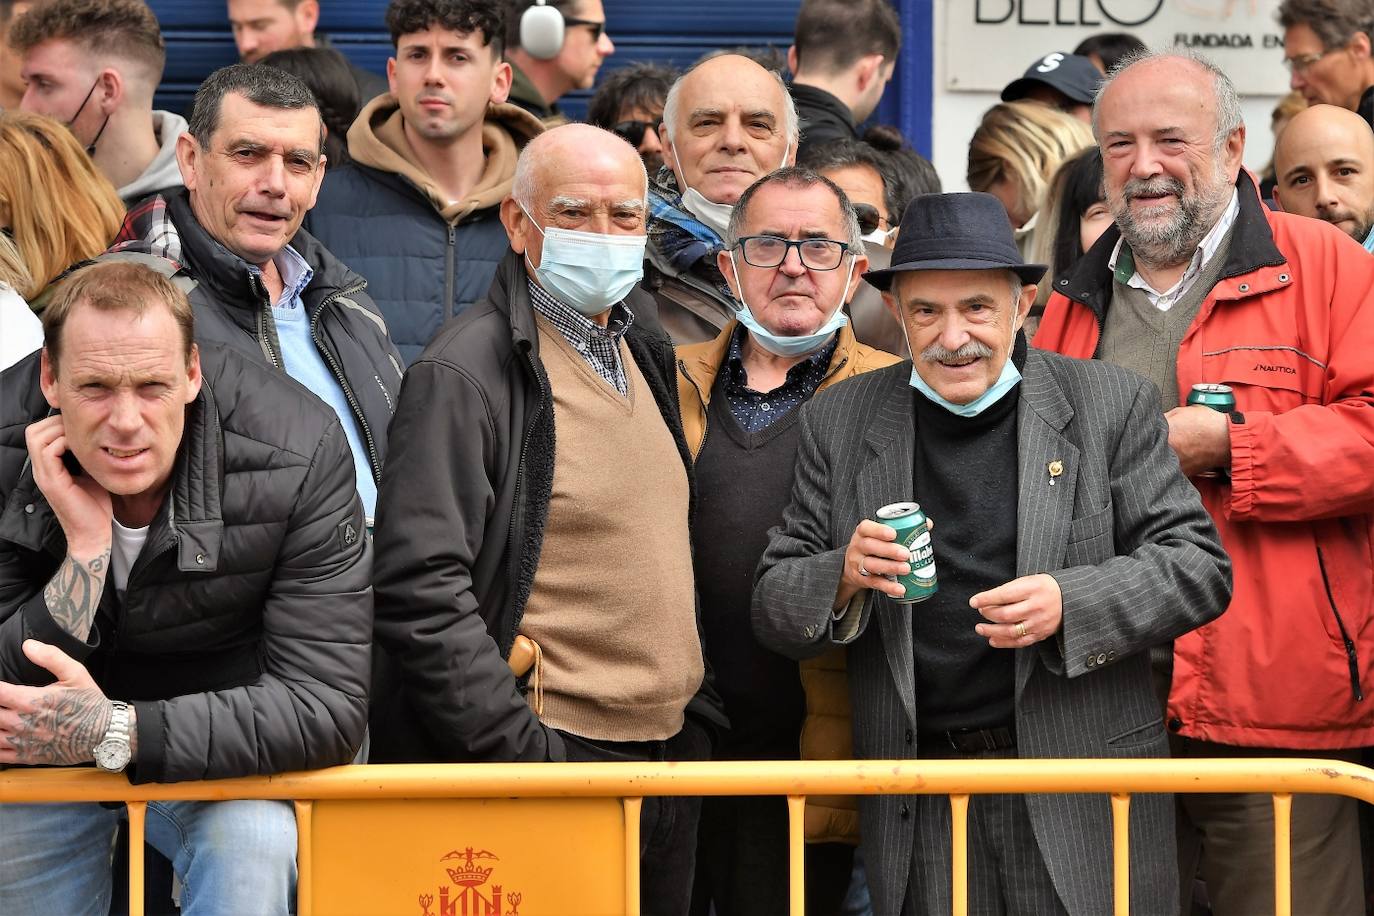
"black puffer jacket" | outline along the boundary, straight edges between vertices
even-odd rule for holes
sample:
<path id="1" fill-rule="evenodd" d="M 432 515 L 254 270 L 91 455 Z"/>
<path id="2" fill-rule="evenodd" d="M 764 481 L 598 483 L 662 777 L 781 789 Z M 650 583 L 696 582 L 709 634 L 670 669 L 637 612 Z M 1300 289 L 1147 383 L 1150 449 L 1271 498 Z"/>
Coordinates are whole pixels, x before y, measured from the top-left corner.
<path id="1" fill-rule="evenodd" d="M 378 684 L 372 718 L 373 762 L 563 760 L 565 751 L 559 733 L 542 725 L 526 703 L 507 664 L 539 562 L 554 473 L 555 420 L 552 395 L 539 355 L 538 336 L 522 257 L 511 252 L 501 264 L 488 297 L 449 323 L 408 370 L 392 434 L 398 444 L 380 490 L 376 545 L 377 641 L 396 664 Z M 653 318 L 653 301 L 637 289 L 625 301 L 637 318 L 624 338 L 689 468 L 690 461 L 679 419 L 673 350 Z M 708 675 L 686 711 L 723 728 L 726 721 Z"/>
<path id="2" fill-rule="evenodd" d="M 213 346 L 201 350 L 205 384 L 188 411 L 168 497 L 149 531 L 146 546 L 133 566 L 122 605 L 108 579 L 89 642 L 78 641 L 54 622 L 41 593 L 66 554 L 64 533 L 26 464 L 25 426 L 50 413 L 37 384 L 38 356 L 33 354 L 0 377 L 0 490 L 7 498 L 0 520 L 0 680 L 35 685 L 51 683 L 52 675 L 28 662 L 19 648 L 26 637 L 49 642 L 86 665 L 108 697 L 133 702 L 137 717 L 137 760 L 128 773 L 135 784 L 274 773 L 346 763 L 361 745 L 366 719 L 372 616 L 370 563 L 349 445 L 336 415 L 291 379 Z"/>
<path id="3" fill-rule="evenodd" d="M 151 254 L 177 263 L 198 283 L 189 296 L 195 311 L 197 342 L 229 346 L 259 363 L 281 368 L 280 351 L 269 295 L 256 272 L 207 233 L 194 217 L 186 191 L 152 198 L 130 211 L 111 251 Z M 374 476 L 378 481 L 386 453 L 386 435 L 403 371 L 400 356 L 390 338 L 381 313 L 365 291 L 367 283 L 303 230 L 291 240 L 291 246 L 315 272 L 301 299 L 308 311 L 316 345 L 351 405 L 363 443 L 369 450 Z"/>

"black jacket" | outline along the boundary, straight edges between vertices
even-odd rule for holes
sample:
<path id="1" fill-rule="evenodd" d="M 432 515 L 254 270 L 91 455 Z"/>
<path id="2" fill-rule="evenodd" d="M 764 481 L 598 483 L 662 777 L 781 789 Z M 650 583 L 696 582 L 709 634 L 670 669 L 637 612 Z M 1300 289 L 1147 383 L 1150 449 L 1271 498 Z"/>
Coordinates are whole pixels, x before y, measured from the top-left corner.
<path id="1" fill-rule="evenodd" d="M 280 348 L 267 291 L 256 272 L 206 232 L 193 215 L 186 191 L 151 199 L 130 211 L 111 251 L 149 254 L 166 258 L 182 266 L 197 284 L 189 296 L 195 311 L 196 340 L 200 343 L 227 346 L 263 365 L 281 369 Z M 290 244 L 315 272 L 302 295 L 321 356 L 340 384 L 352 411 L 377 481 L 386 455 L 387 432 L 403 372 L 401 360 L 377 306 L 366 293 L 367 282 L 329 252 L 323 245 L 302 229 Z"/>
<path id="2" fill-rule="evenodd" d="M 365 727 L 372 614 L 370 563 L 349 445 L 336 415 L 292 380 L 220 348 L 202 347 L 203 391 L 189 407 L 169 493 L 132 570 L 122 604 L 108 578 L 89 641 L 78 641 L 53 620 L 42 591 L 66 555 L 65 537 L 26 460 L 25 427 L 50 413 L 38 386 L 37 353 L 0 376 L 0 492 L 8 496 L 0 522 L 0 680 L 31 685 L 51 684 L 53 677 L 23 657 L 21 643 L 30 636 L 52 644 L 86 665 L 107 697 L 133 702 L 137 718 L 137 760 L 128 772 L 136 784 L 276 773 L 347 763 L 361 744 Z"/>
<path id="3" fill-rule="evenodd" d="M 798 115 L 801 134 L 798 146 L 798 160 L 809 149 L 831 141 L 844 139 L 857 140 L 859 136 L 852 111 L 839 99 L 825 90 L 794 82 L 789 86 Z"/>
<path id="4" fill-rule="evenodd" d="M 565 759 L 562 738 L 534 716 L 506 662 L 519 627 L 539 561 L 554 472 L 555 420 L 549 383 L 539 358 L 538 337 L 522 257 L 512 253 L 502 262 L 489 295 L 446 326 L 407 372 L 391 433 L 395 446 L 381 485 L 376 534 L 377 640 L 395 666 L 377 687 L 372 722 L 373 761 L 516 761 Z M 690 459 L 680 427 L 671 343 L 648 322 L 636 321 L 624 337 L 690 472 Z M 687 709 L 721 726 L 724 719 L 708 678 Z M 632 312 L 653 314 L 652 301 L 638 289 L 625 300 Z M 651 507 L 635 507 L 652 524 Z"/>
<path id="5" fill-rule="evenodd" d="M 1357 108 L 1357 113 L 1367 121 L 1374 129 L 1374 85 L 1366 89 L 1362 96 Z"/>

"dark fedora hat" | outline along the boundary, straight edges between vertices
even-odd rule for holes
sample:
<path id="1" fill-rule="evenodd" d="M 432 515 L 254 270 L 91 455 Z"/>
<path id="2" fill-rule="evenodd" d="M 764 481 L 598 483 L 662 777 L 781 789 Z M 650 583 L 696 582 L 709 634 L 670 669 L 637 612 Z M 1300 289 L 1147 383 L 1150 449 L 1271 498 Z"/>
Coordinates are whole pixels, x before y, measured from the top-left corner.
<path id="1" fill-rule="evenodd" d="M 965 192 L 919 195 L 911 201 L 903 214 L 890 268 L 865 273 L 862 278 L 880 290 L 887 291 L 897 273 L 925 270 L 1012 270 L 1025 284 L 1038 283 L 1047 269 L 1046 265 L 1024 263 L 1014 239 L 1011 225 L 1004 207 L 995 196 L 985 193 Z"/>

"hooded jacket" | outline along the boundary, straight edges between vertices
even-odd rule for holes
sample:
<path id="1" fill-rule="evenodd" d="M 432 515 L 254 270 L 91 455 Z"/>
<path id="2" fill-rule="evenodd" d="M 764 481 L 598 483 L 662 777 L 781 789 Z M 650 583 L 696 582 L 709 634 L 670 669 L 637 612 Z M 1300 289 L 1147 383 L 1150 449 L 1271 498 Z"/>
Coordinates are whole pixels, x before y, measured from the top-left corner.
<path id="1" fill-rule="evenodd" d="M 1196 382 L 1225 383 L 1233 388 L 1239 412 L 1230 423 L 1230 478 L 1193 478 L 1234 565 L 1234 593 L 1226 615 L 1175 640 L 1173 681 L 1168 704 L 1168 727 L 1185 736 L 1228 745 L 1321 750 L 1374 744 L 1374 535 L 1374 300 L 1374 261 L 1354 241 L 1329 223 L 1265 209 L 1248 173 L 1238 178 L 1240 209 L 1220 279 L 1207 295 L 1179 347 L 1176 376 L 1182 398 Z M 1112 272 L 1106 264 L 1121 234 L 1112 226 L 1067 277 L 1058 278 L 1034 344 L 1071 356 L 1090 359 L 1096 354 L 1112 292 Z"/>
<path id="2" fill-rule="evenodd" d="M 26 425 L 51 413 L 38 385 L 37 353 L 0 376 L 0 492 L 8 497 L 0 522 L 0 681 L 38 686 L 52 683 L 52 675 L 30 663 L 20 649 L 25 637 L 51 643 L 85 666 L 108 697 L 130 702 L 136 711 L 137 757 L 127 773 L 134 784 L 268 774 L 346 764 L 362 742 L 366 718 L 372 615 L 370 557 L 347 438 L 335 414 L 291 379 L 222 348 L 201 347 L 202 390 L 189 406 L 167 496 L 131 571 L 122 601 L 108 577 L 89 638 L 80 641 L 55 622 L 42 593 L 68 550 L 61 525 L 33 478 L 25 443 Z"/>
<path id="3" fill-rule="evenodd" d="M 173 191 L 184 186 L 175 153 L 177 139 L 188 127 L 187 120 L 172 112 L 157 110 L 152 112 L 153 126 L 159 145 L 159 151 L 153 160 L 140 176 L 130 183 L 118 189 L 118 193 L 127 208 L 131 208 L 141 200 L 151 195 Z"/>
<path id="4" fill-rule="evenodd" d="M 327 173 L 315 206 L 303 225 L 335 255 L 368 278 L 369 291 L 380 308 L 406 365 L 415 360 L 447 319 L 455 317 L 486 294 L 509 240 L 499 218 L 499 203 L 510 191 L 519 150 L 544 129 L 537 119 L 512 104 L 490 106 L 482 130 L 485 169 L 465 200 L 449 201 L 418 160 L 404 134 L 402 114 L 394 97 L 385 93 L 367 104 L 347 135 L 352 164 Z"/>
<path id="5" fill-rule="evenodd" d="M 407 373 L 392 433 L 400 448 L 382 483 L 376 538 L 377 643 L 391 658 L 399 684 L 379 683 L 371 718 L 373 762 L 537 761 L 566 759 L 562 735 L 539 722 L 507 664 L 538 569 L 554 474 L 556 424 L 552 392 L 539 355 L 539 340 L 522 257 L 511 252 L 501 264 L 489 295 L 442 331 Z M 673 353 L 663 333 L 636 319 L 624 337 L 690 472 L 690 458 L 680 427 L 673 378 Z M 686 710 L 719 727 L 726 723 L 708 676 Z M 632 291 L 625 303 L 636 316 L 653 307 L 641 291 Z"/>
<path id="6" fill-rule="evenodd" d="M 110 252 L 152 255 L 172 262 L 197 283 L 188 295 L 195 310 L 197 342 L 226 345 L 264 365 L 281 369 L 280 349 L 268 293 L 257 273 L 208 233 L 194 217 L 186 191 L 153 197 L 129 212 Z M 313 278 L 302 294 L 316 345 L 349 402 L 377 481 L 385 458 L 387 432 L 403 372 L 399 356 L 388 335 L 385 322 L 366 292 L 367 283 L 306 232 L 299 230 L 290 245 L 314 271 Z"/>

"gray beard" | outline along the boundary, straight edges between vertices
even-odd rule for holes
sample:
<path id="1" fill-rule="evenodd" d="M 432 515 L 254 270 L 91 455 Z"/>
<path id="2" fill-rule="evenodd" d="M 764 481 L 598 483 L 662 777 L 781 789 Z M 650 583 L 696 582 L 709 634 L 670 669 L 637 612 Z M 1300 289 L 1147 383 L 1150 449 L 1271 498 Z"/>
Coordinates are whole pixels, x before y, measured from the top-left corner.
<path id="1" fill-rule="evenodd" d="M 1148 268 L 1159 269 L 1173 267 L 1191 260 L 1193 252 L 1215 223 L 1232 188 L 1218 167 L 1213 185 L 1190 194 L 1185 193 L 1181 182 L 1171 178 L 1160 177 L 1149 181 L 1129 180 L 1119 196 L 1109 195 L 1108 203 L 1122 236 L 1130 246 L 1133 258 Z M 1138 222 L 1129 207 L 1129 200 L 1146 188 L 1156 191 L 1165 190 L 1176 195 L 1179 209 L 1167 222 Z"/>

